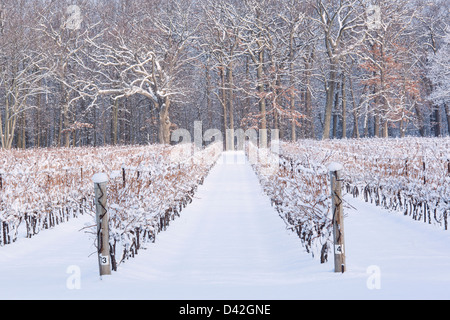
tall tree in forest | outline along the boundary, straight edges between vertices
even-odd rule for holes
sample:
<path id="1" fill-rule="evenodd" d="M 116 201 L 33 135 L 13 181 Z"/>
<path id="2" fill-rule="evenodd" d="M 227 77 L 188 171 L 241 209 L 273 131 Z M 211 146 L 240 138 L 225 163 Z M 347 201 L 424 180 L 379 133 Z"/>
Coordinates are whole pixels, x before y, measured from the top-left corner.
<path id="1" fill-rule="evenodd" d="M 124 33 L 124 30 L 111 30 L 107 33 L 112 42 L 108 43 L 101 42 L 102 38 L 92 39 L 88 42 L 96 49 L 87 56 L 98 66 L 97 78 L 89 82 L 90 95 L 95 103 L 100 95 L 110 95 L 117 99 L 139 95 L 144 96 L 158 113 L 158 139 L 160 143 L 169 144 L 172 125 L 169 112 L 172 100 L 174 96 L 186 94 L 179 85 L 179 77 L 184 66 L 197 57 L 189 57 L 188 46 L 195 36 L 195 23 L 191 1 L 169 1 L 168 5 L 161 8 L 136 4 L 136 15 L 143 15 L 141 20 L 136 23 L 129 33 Z M 103 71 L 112 68 L 114 75 L 106 75 Z"/>
<path id="2" fill-rule="evenodd" d="M 436 52 L 429 55 L 430 62 L 428 75 L 433 84 L 434 89 L 430 96 L 431 99 L 437 104 L 443 104 L 445 108 L 447 121 L 448 132 L 450 135 L 450 54 L 449 56 L 450 48 L 450 24 L 445 31 L 446 33 L 443 39 L 443 42 L 441 46 Z"/>
<path id="3" fill-rule="evenodd" d="M 361 20 L 364 11 L 358 1 L 317 0 L 315 4 L 316 15 L 313 19 L 321 25 L 323 33 L 323 37 L 325 45 L 325 50 L 328 60 L 328 75 L 325 80 L 325 86 L 326 100 L 322 139 L 330 139 L 331 120 L 335 95 L 336 84 L 338 80 L 339 64 L 345 54 L 352 51 L 357 45 L 360 42 L 356 35 L 361 35 L 358 29 L 366 25 Z M 351 30 L 353 34 L 354 45 L 343 49 L 342 44 L 343 39 Z"/>
<path id="4" fill-rule="evenodd" d="M 376 7 L 379 12 L 378 26 L 368 30 L 365 45 L 361 48 L 362 58 L 362 66 L 367 72 L 363 84 L 369 86 L 370 89 L 366 95 L 367 102 L 371 105 L 371 109 L 374 116 L 374 136 L 387 137 L 389 126 L 395 123 L 400 123 L 400 131 L 404 132 L 406 125 L 412 114 L 415 102 L 419 96 L 419 78 L 416 54 L 413 49 L 418 46 L 412 45 L 415 41 L 413 23 L 419 11 L 416 7 L 408 6 L 408 1 L 404 0 L 393 1 L 378 0 Z"/>
<path id="5" fill-rule="evenodd" d="M 36 97 L 40 94 L 46 92 L 46 88 L 42 86 L 42 79 L 48 77 L 50 70 L 45 65 L 46 56 L 44 52 L 35 50 L 38 39 L 38 35 L 31 29 L 30 25 L 34 21 L 32 13 L 29 7 L 31 4 L 24 2 L 19 5 L 10 1 L 6 5 L 2 6 L 0 42 L 0 91 L 1 95 L 0 106 L 0 139 L 2 147 L 8 149 L 12 147 L 18 125 L 18 120 L 22 118 L 21 125 L 21 141 L 20 146 L 26 148 L 25 123 L 24 112 L 35 107 L 34 103 Z"/>
<path id="6" fill-rule="evenodd" d="M 215 69 L 218 74 L 220 93 L 217 95 L 223 109 L 223 128 L 227 135 L 226 144 L 226 149 L 234 149 L 235 107 L 235 95 L 236 89 L 234 76 L 235 64 L 238 60 L 242 52 L 240 47 L 241 43 L 241 27 L 239 18 L 241 15 L 238 2 L 234 3 L 225 0 L 215 1 L 205 1 L 203 8 L 206 18 L 205 25 L 206 37 L 204 37 L 204 46 L 206 50 L 210 52 L 210 56 L 214 58 L 215 62 Z"/>

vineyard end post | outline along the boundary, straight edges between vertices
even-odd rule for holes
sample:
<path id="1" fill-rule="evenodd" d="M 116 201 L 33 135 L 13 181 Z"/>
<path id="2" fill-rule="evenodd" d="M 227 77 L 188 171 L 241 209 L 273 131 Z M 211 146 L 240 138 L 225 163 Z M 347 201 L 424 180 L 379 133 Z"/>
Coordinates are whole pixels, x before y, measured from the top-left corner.
<path id="1" fill-rule="evenodd" d="M 342 188 L 342 172 L 343 168 L 341 164 L 336 163 L 332 163 L 329 167 L 331 186 L 332 210 L 333 234 L 334 248 L 333 246 L 334 254 L 335 273 L 344 273 L 346 269 L 345 243 L 344 242 L 344 218 L 343 211 Z"/>
<path id="2" fill-rule="evenodd" d="M 94 174 L 93 179 L 95 191 L 96 218 L 97 226 L 97 240 L 98 256 L 100 276 L 107 275 L 111 275 L 110 251 L 109 244 L 109 215 L 107 209 L 107 189 L 108 177 L 105 173 Z"/>

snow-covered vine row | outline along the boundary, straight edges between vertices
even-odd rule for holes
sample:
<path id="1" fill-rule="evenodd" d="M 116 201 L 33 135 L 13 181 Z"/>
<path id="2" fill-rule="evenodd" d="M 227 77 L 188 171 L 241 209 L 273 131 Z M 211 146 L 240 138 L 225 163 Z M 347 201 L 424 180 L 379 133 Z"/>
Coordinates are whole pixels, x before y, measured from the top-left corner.
<path id="1" fill-rule="evenodd" d="M 12 243 L 19 237 L 32 237 L 40 232 L 84 213 L 94 214 L 92 176 L 99 172 L 106 172 L 110 178 L 108 189 L 108 206 L 110 206 L 112 247 L 121 252 L 120 259 L 135 254 L 145 239 L 153 240 L 157 232 L 167 227 L 169 222 L 192 197 L 198 184 L 202 182 L 220 154 L 221 145 L 212 145 L 203 150 L 193 153 L 193 145 L 189 144 L 170 147 L 161 145 L 145 146 L 60 149 L 48 149 L 0 151 L 0 246 Z"/>
<path id="2" fill-rule="evenodd" d="M 450 212 L 450 138 L 418 138 L 411 137 L 402 139 L 364 139 L 358 140 L 302 141 L 295 144 L 283 144 L 283 154 L 291 155 L 306 154 L 313 155 L 317 158 L 327 159 L 328 162 L 335 161 L 344 164 L 346 191 L 356 197 L 361 197 L 366 201 L 390 210 L 402 212 L 405 216 L 409 216 L 413 219 L 440 226 L 444 229 L 448 229 L 448 216 Z"/>
<path id="3" fill-rule="evenodd" d="M 307 251 L 314 256 L 320 256 L 321 263 L 326 263 L 331 248 L 332 234 L 331 205 L 329 176 L 327 167 L 321 161 L 306 154 L 288 155 L 282 151 L 279 155 L 274 153 L 269 149 L 257 149 L 254 145 L 248 144 L 248 155 L 257 174 L 264 191 L 271 199 L 272 203 L 289 228 L 296 232 Z"/>
<path id="4" fill-rule="evenodd" d="M 321 262 L 326 262 L 331 247 L 332 233 L 330 187 L 328 165 L 333 162 L 341 163 L 344 167 L 344 192 L 390 210 L 398 211 L 414 219 L 439 226 L 446 230 L 449 228 L 450 200 L 450 138 L 417 138 L 412 137 L 401 139 L 371 139 L 318 141 L 314 140 L 302 140 L 295 143 L 281 142 L 278 155 L 267 149 L 259 149 L 249 144 L 248 154 L 265 192 L 271 199 L 277 210 L 288 226 L 298 234 L 307 250 L 316 256 L 320 254 Z"/>
<path id="5" fill-rule="evenodd" d="M 129 170 L 131 174 L 124 184 L 123 173 L 117 171 L 109 182 L 109 191 L 110 239 L 111 258 L 113 270 L 117 270 L 117 266 L 122 262 L 136 255 L 145 243 L 154 242 L 157 234 L 167 228 L 172 220 L 179 216 L 183 208 L 192 201 L 195 193 L 217 161 L 222 149 L 222 144 L 216 144 L 196 153 L 191 157 L 186 157 L 190 152 L 192 145 L 184 145 L 189 149 L 182 151 L 178 149 L 172 150 L 171 153 L 160 154 L 149 162 L 141 162 L 139 170 Z"/>

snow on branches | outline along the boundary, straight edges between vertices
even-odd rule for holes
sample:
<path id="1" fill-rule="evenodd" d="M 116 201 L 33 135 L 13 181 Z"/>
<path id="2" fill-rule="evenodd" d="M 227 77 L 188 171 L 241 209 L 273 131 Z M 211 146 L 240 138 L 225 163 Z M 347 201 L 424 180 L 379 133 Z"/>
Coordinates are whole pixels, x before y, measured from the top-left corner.
<path id="1" fill-rule="evenodd" d="M 108 191 L 108 208 L 110 216 L 110 244 L 112 249 L 112 259 L 114 270 L 121 261 L 133 257 L 146 241 L 154 241 L 156 234 L 166 229 L 169 224 L 192 199 L 197 188 L 202 182 L 220 155 L 221 146 L 215 143 L 207 148 L 193 153 L 193 145 L 166 146 L 162 145 L 66 149 L 48 149 L 23 151 L 15 150 L 0 150 L 0 247 L 16 241 L 20 237 L 31 238 L 42 230 L 51 228 L 81 214 L 90 214 L 94 217 L 92 176 L 102 171 L 109 176 Z M 91 226 L 85 229 L 94 232 Z"/>
<path id="2" fill-rule="evenodd" d="M 326 262 L 331 248 L 332 234 L 331 205 L 330 188 L 328 170 L 325 164 L 314 157 L 314 153 L 299 153 L 289 152 L 289 146 L 295 146 L 291 144 L 283 143 L 279 157 L 279 166 L 275 171 L 273 164 L 274 160 L 270 161 L 272 170 L 267 170 L 267 157 L 274 157 L 266 154 L 272 152 L 267 149 L 258 149 L 250 144 L 249 154 L 258 154 L 257 160 L 253 166 L 258 176 L 265 193 L 270 197 L 273 204 L 288 228 L 297 233 L 307 252 L 314 256 L 320 255 L 321 264 Z"/>
<path id="3" fill-rule="evenodd" d="M 264 191 L 271 199 L 272 203 L 289 228 L 297 233 L 306 249 L 314 256 L 320 255 L 321 263 L 326 262 L 331 248 L 332 234 L 330 186 L 329 178 L 330 164 L 337 163 L 343 164 L 344 188 L 343 192 L 394 212 L 399 212 L 416 220 L 448 230 L 448 217 L 450 210 L 450 138 L 414 138 L 388 139 L 326 140 L 322 141 L 302 140 L 295 143 L 281 143 L 280 155 L 274 155 L 267 149 L 259 149 L 249 144 L 249 155 Z M 277 158 L 276 169 L 272 160 L 266 160 L 273 157 Z"/>

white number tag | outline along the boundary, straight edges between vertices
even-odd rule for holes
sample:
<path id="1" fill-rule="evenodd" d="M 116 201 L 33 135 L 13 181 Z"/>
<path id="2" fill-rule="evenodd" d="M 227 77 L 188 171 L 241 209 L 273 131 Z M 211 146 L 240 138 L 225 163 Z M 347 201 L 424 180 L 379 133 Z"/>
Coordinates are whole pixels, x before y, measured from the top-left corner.
<path id="1" fill-rule="evenodd" d="M 110 264 L 109 260 L 109 256 L 104 256 L 100 255 L 99 257 L 100 265 L 105 266 L 103 265 L 108 265 Z"/>
<path id="2" fill-rule="evenodd" d="M 344 245 L 335 245 L 335 254 L 344 254 Z"/>

